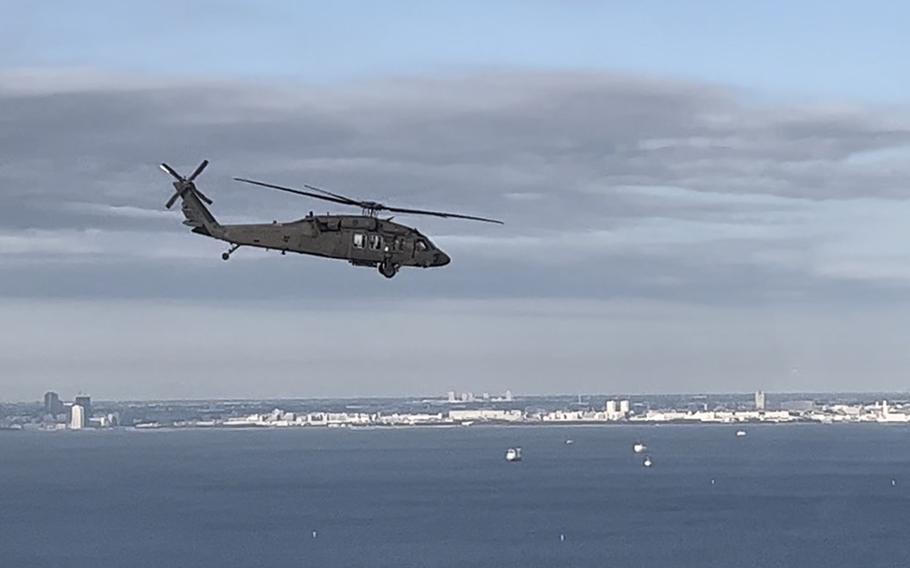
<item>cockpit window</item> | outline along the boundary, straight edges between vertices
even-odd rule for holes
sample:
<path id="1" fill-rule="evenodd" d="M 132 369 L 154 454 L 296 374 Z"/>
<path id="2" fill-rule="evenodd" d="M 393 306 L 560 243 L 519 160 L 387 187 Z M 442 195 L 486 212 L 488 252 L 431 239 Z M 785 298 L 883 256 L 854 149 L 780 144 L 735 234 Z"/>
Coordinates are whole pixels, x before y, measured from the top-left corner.
<path id="1" fill-rule="evenodd" d="M 418 239 L 415 246 L 418 251 L 424 251 L 428 249 L 428 245 L 426 241 L 422 239 Z"/>

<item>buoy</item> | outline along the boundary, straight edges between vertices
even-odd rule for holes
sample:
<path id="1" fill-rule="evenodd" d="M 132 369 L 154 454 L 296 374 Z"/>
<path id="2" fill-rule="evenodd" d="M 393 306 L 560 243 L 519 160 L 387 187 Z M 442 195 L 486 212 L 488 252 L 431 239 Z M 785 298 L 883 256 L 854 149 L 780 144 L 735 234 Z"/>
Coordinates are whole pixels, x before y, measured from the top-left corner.
<path id="1" fill-rule="evenodd" d="M 560 541 L 563 542 L 565 541 L 565 535 L 566 534 L 562 533 L 560 535 Z"/>
<path id="2" fill-rule="evenodd" d="M 711 484 L 714 485 L 715 485 L 715 479 L 711 479 Z"/>
<path id="3" fill-rule="evenodd" d="M 894 479 L 891 480 L 891 485 L 892 487 L 896 486 L 896 480 Z"/>
<path id="4" fill-rule="evenodd" d="M 317 532 L 318 531 L 314 530 L 312 532 L 312 538 L 315 539 L 317 538 Z"/>

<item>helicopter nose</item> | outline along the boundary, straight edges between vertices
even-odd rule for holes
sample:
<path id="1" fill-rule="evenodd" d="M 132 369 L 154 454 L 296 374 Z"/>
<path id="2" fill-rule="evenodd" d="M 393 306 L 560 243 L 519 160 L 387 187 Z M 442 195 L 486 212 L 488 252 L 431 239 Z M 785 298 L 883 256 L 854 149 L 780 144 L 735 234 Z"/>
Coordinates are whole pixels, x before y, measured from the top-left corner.
<path id="1" fill-rule="evenodd" d="M 450 257 L 442 251 L 437 251 L 434 255 L 434 259 L 433 266 L 444 266 L 450 263 Z"/>

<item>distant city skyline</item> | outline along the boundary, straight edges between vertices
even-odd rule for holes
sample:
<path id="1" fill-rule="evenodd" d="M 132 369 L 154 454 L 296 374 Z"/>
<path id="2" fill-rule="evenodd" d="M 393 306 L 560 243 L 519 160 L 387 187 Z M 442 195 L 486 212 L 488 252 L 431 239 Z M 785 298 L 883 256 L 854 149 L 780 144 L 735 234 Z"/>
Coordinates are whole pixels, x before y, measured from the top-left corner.
<path id="1" fill-rule="evenodd" d="M 280 1 L 220 7 L 169 0 L 142 6 L 91 0 L 75 5 L 16 3 L 7 10 L 8 28 L 0 44 L 0 400 L 32 400 L 38 384 L 106 399 L 253 398 L 419 395 L 458 389 L 480 392 L 702 392 L 907 390 L 910 360 L 910 107 L 905 32 L 910 6 L 892 1 L 839 6 L 773 1 L 744 8 L 715 0 L 691 3 L 396 3 L 385 5 Z M 225 264 L 220 244 L 189 233 L 178 212 L 163 207 L 173 188 L 156 166 L 164 160 L 183 172 L 205 158 L 212 162 L 199 184 L 224 222 L 297 219 L 326 205 L 238 186 L 230 176 L 244 175 L 292 185 L 310 183 L 362 198 L 503 218 L 504 227 L 407 217 L 453 257 L 444 270 L 404 270 L 392 282 L 341 262 L 240 250 Z"/>
<path id="2" fill-rule="evenodd" d="M 126 398 L 122 399 L 108 398 L 96 399 L 81 392 L 70 401 L 55 391 L 46 391 L 43 396 L 16 400 L 0 400 L 0 404 L 40 404 L 47 415 L 68 411 L 70 407 L 77 404 L 91 410 L 93 406 L 92 400 L 100 400 L 102 405 L 126 403 L 205 403 L 255 402 L 262 403 L 288 401 L 307 401 L 314 402 L 322 400 L 345 401 L 380 400 L 405 400 L 444 403 L 457 406 L 514 403 L 537 399 L 570 399 L 581 405 L 590 403 L 591 399 L 604 399 L 608 405 L 615 402 L 614 412 L 627 412 L 631 399 L 674 398 L 711 399 L 747 398 L 753 410 L 765 410 L 769 396 L 777 400 L 804 401 L 806 397 L 890 397 L 899 401 L 910 400 L 910 390 L 896 391 L 781 391 L 767 392 L 762 390 L 748 391 L 651 392 L 623 391 L 557 392 L 546 393 L 534 392 L 516 394 L 507 389 L 504 393 L 492 394 L 488 392 L 476 393 L 471 391 L 398 395 L 356 395 L 332 397 L 275 397 L 267 398 L 247 397 L 223 398 L 213 397 L 148 399 Z M 49 412 L 50 407 L 58 412 Z"/>
<path id="3" fill-rule="evenodd" d="M 751 394 L 677 395 L 617 395 L 494 397 L 463 393 L 458 400 L 451 391 L 444 396 L 420 398 L 298 399 L 266 400 L 128 401 L 102 401 L 95 411 L 90 397 L 84 396 L 65 404 L 62 412 L 48 412 L 48 405 L 54 402 L 56 393 L 48 391 L 43 402 L 0 405 L 0 430 L 57 432 L 61 431 L 100 430 L 125 427 L 139 429 L 353 427 L 367 426 L 502 425 L 534 424 L 539 425 L 609 425 L 659 423 L 743 424 L 750 423 L 780 424 L 813 422 L 822 424 L 859 423 L 910 424 L 910 399 L 907 395 L 817 393 L 775 394 L 767 406 L 764 392 L 759 390 Z M 737 431 L 737 437 L 748 435 L 745 431 Z"/>

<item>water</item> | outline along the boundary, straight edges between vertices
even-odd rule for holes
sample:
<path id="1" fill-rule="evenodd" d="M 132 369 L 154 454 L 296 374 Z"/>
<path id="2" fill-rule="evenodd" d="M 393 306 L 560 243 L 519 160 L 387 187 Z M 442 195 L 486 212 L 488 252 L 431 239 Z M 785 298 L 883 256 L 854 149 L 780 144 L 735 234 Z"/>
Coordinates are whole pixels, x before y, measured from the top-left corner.
<path id="1" fill-rule="evenodd" d="M 498 567 L 605 566 L 904 566 L 908 555 L 906 529 L 910 521 L 910 428 L 859 424 L 849 426 L 749 426 L 747 438 L 736 438 L 734 426 L 442 428 L 438 429 L 354 430 L 307 429 L 238 431 L 3 433 L 0 437 L 0 567 L 79 567 L 107 566 L 153 567 L 342 566 Z M 630 447 L 638 438 L 646 441 L 655 466 L 646 470 Z M 506 447 L 522 445 L 524 462 L 509 464 L 503 458 Z"/>

